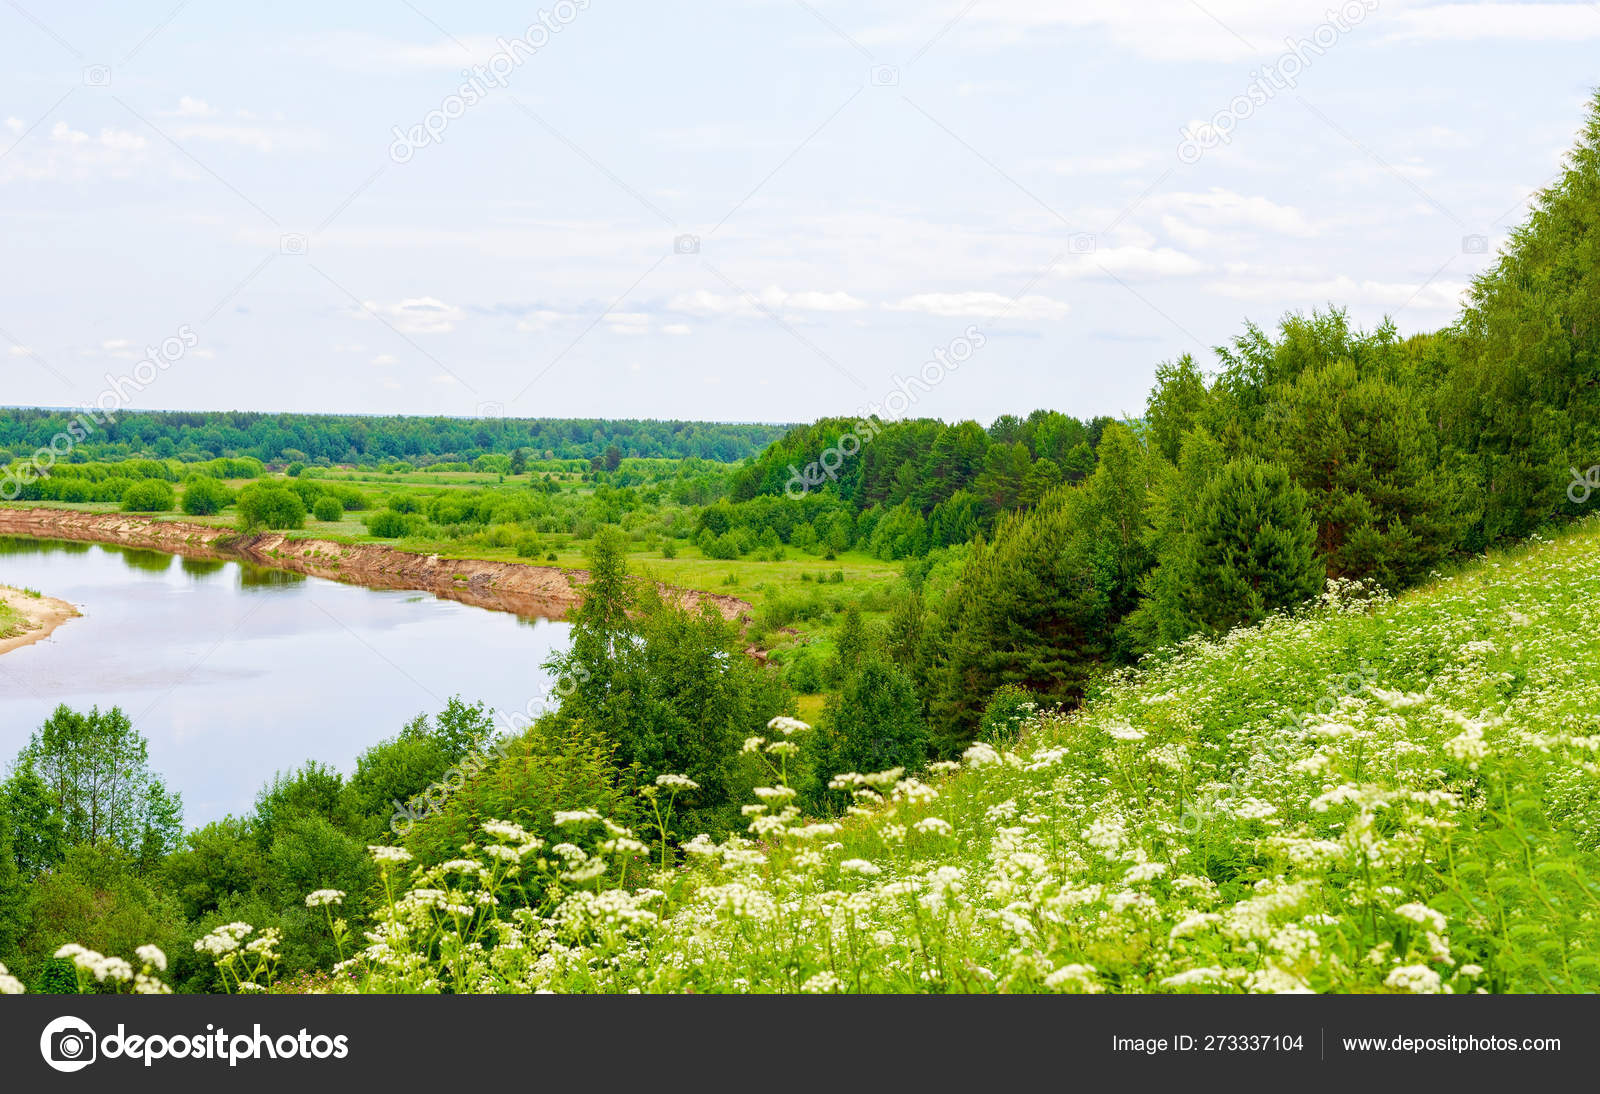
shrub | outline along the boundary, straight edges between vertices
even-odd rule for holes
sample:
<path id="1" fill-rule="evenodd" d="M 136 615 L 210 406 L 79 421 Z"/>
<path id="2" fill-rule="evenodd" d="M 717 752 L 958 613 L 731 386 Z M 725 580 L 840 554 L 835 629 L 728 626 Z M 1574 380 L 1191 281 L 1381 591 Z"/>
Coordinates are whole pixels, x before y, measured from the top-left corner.
<path id="1" fill-rule="evenodd" d="M 124 511 L 135 512 L 164 512 L 173 509 L 175 501 L 175 495 L 170 485 L 163 480 L 152 479 L 135 482 L 130 485 L 123 496 L 122 507 Z"/>
<path id="2" fill-rule="evenodd" d="M 1007 683 L 995 691 L 985 709 L 980 722 L 979 739 L 993 744 L 1011 747 L 1017 742 L 1023 721 L 1039 709 L 1039 695 L 1024 687 Z"/>
<path id="3" fill-rule="evenodd" d="M 299 496 L 285 487 L 267 482 L 250 483 L 240 491 L 236 503 L 239 515 L 239 526 L 247 532 L 261 528 L 276 529 L 296 529 L 303 526 L 306 515 L 305 507 Z"/>
<path id="4" fill-rule="evenodd" d="M 184 513 L 195 516 L 212 515 L 218 513 L 233 500 L 232 491 L 220 480 L 206 476 L 195 476 L 189 480 L 185 487 L 181 500 L 181 508 Z"/>
<path id="5" fill-rule="evenodd" d="M 341 520 L 345 511 L 343 506 L 336 497 L 324 496 L 316 500 L 312 510 L 314 516 L 317 520 L 325 522 L 333 522 Z"/>
<path id="6" fill-rule="evenodd" d="M 367 521 L 368 533 L 379 538 L 397 538 L 405 535 L 408 529 L 406 516 L 389 508 L 375 513 Z"/>

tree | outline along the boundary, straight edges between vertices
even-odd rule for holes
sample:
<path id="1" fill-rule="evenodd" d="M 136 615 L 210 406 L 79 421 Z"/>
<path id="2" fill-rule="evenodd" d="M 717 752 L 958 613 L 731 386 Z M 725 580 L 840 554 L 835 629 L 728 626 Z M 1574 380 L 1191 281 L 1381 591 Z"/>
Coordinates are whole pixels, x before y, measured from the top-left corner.
<path id="1" fill-rule="evenodd" d="M 123 494 L 122 507 L 125 512 L 165 512 L 171 510 L 175 503 L 175 495 L 170 484 L 158 479 L 148 479 L 132 483 Z"/>
<path id="2" fill-rule="evenodd" d="M 1148 398 L 1145 418 L 1149 429 L 1151 447 L 1169 462 L 1176 464 L 1183 437 L 1197 422 L 1199 412 L 1207 400 L 1207 388 L 1199 368 L 1190 354 L 1184 354 L 1174 363 L 1164 363 L 1157 367 L 1155 375 L 1156 384 Z"/>
<path id="3" fill-rule="evenodd" d="M 260 887 L 264 874 L 261 850 L 248 821 L 230 816 L 190 832 L 184 838 L 181 845 L 166 858 L 161 871 L 169 888 L 179 901 L 187 919 L 195 920 L 215 910 L 230 897 L 250 895 Z"/>
<path id="4" fill-rule="evenodd" d="M 67 845 L 108 842 L 137 857 L 143 866 L 175 844 L 181 832 L 180 801 L 148 766 L 148 745 L 119 707 L 80 714 L 61 704 L 34 735 L 19 758 L 19 766 L 27 766 L 45 783 L 57 802 Z"/>
<path id="5" fill-rule="evenodd" d="M 1288 469 L 1295 480 L 1308 491 L 1320 551 L 1332 576 L 1375 579 L 1392 589 L 1420 580 L 1454 549 L 1474 515 L 1468 503 L 1472 484 L 1444 461 L 1438 436 L 1420 392 L 1401 383 L 1391 339 L 1389 354 L 1381 351 L 1393 329 L 1383 328 L 1367 341 L 1364 365 L 1348 357 L 1303 369 L 1282 391 L 1274 404 L 1280 412 L 1263 424 L 1261 451 Z"/>
<path id="6" fill-rule="evenodd" d="M 921 711 L 921 703 L 908 673 L 874 650 L 848 674 L 841 692 L 827 700 L 818 726 L 803 743 L 811 782 L 807 798 L 817 805 L 830 801 L 837 806 L 847 802 L 836 792 L 830 794 L 826 785 L 831 777 L 844 772 L 873 773 L 901 766 L 909 770 L 919 769 L 926 760 L 928 732 Z"/>
<path id="7" fill-rule="evenodd" d="M 1441 417 L 1452 440 L 1468 456 L 1483 487 L 1482 540 L 1522 536 L 1555 515 L 1575 512 L 1565 495 L 1573 465 L 1581 474 L 1600 457 L 1600 394 L 1594 381 L 1600 360 L 1600 94 L 1596 92 L 1579 138 L 1557 180 L 1537 193 L 1527 221 L 1513 232 L 1499 259 L 1475 280 L 1448 356 L 1454 359 L 1441 398 Z"/>
<path id="8" fill-rule="evenodd" d="M 0 808 L 0 962 L 8 961 L 14 964 L 18 945 L 26 929 L 28 921 L 30 890 L 24 884 L 15 856 L 12 820 L 7 811 Z"/>
<path id="9" fill-rule="evenodd" d="M 1138 604 L 1139 583 L 1151 563 L 1144 537 L 1149 488 L 1148 460 L 1133 430 L 1113 422 L 1102 431 L 1099 467 L 1083 485 L 1049 491 L 1031 511 L 1011 514 L 997 525 L 992 543 L 980 538 L 970 548 L 961 575 L 926 628 L 919 671 L 930 682 L 930 717 L 938 749 L 948 753 L 972 738 L 990 695 L 1003 684 L 1020 685 L 1051 699 L 1077 698 L 1097 664 L 1119 655 L 1117 623 Z"/>
<path id="10" fill-rule="evenodd" d="M 334 522 L 342 519 L 345 511 L 343 506 L 337 498 L 325 495 L 317 499 L 312 508 L 312 512 L 317 520 L 325 522 Z"/>
<path id="11" fill-rule="evenodd" d="M 45 783 L 31 768 L 20 764 L 10 779 L 0 786 L 0 810 L 9 818 L 14 859 L 23 879 L 31 878 L 59 864 L 66 850 L 65 832 L 59 802 Z"/>
<path id="12" fill-rule="evenodd" d="M 1176 580 L 1158 585 L 1163 594 L 1179 598 L 1181 603 L 1160 608 L 1165 617 L 1190 621 L 1199 629 L 1215 634 L 1237 625 L 1256 622 L 1274 610 L 1291 607 L 1319 593 L 1325 578 L 1324 565 L 1318 555 L 1307 495 L 1282 466 L 1244 457 L 1225 464 L 1206 486 L 1198 499 L 1192 531 L 1172 539 L 1160 566 L 1174 568 Z"/>
<path id="13" fill-rule="evenodd" d="M 736 819 L 737 802 L 733 800 L 735 769 L 741 743 L 786 707 L 779 675 L 746 657 L 738 624 L 723 619 L 709 603 L 696 612 L 664 601 L 651 585 L 634 586 L 625 569 L 621 534 L 607 528 L 598 536 L 590 554 L 590 577 L 582 603 L 574 615 L 569 652 L 550 661 L 549 670 L 571 683 L 554 720 L 559 729 L 585 728 L 615 746 L 615 762 L 648 783 L 660 774 L 683 774 L 700 784 L 693 807 L 682 813 L 683 827 L 708 826 L 726 830 Z"/>
<path id="14" fill-rule="evenodd" d="M 296 529 L 303 526 L 306 515 L 305 504 L 296 493 L 284 487 L 266 483 L 251 483 L 241 490 L 236 500 L 241 530 L 252 531 L 263 528 L 272 529 Z"/>
<path id="15" fill-rule="evenodd" d="M 232 491 L 218 479 L 207 476 L 197 475 L 187 480 L 180 503 L 184 513 L 191 515 L 212 515 L 218 513 L 232 501 Z"/>
<path id="16" fill-rule="evenodd" d="M 528 461 L 528 450 L 523 447 L 519 447 L 512 453 L 509 465 L 509 473 L 513 475 L 520 475 L 526 473 Z"/>

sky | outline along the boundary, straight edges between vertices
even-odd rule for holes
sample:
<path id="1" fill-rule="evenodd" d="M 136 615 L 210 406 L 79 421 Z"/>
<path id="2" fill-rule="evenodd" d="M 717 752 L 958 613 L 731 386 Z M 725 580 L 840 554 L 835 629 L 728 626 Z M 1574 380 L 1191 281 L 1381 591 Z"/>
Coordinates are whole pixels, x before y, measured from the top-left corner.
<path id="1" fill-rule="evenodd" d="M 1189 352 L 1204 364 L 1246 324 L 1338 303 L 1365 327 L 1390 316 L 1403 333 L 1440 328 L 1564 158 L 1600 76 L 1600 4 L 1327 0 L 700 0 L 542 0 L 537 5 L 433 0 L 239 5 L 206 0 L 102 3 L 2 0 L 0 21 L 0 403 L 57 406 L 790 421 L 873 410 L 899 389 L 904 414 L 978 420 L 1045 407 L 1080 416 L 1138 416 L 1158 364 Z"/>

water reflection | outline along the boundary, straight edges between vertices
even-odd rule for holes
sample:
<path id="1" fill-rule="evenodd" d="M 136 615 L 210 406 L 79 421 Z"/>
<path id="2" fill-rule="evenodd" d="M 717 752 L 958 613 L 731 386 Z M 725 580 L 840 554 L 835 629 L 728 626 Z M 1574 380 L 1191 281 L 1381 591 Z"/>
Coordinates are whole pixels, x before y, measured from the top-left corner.
<path id="1" fill-rule="evenodd" d="M 228 565 L 223 561 L 180 557 L 179 564 L 183 572 L 197 579 L 202 579 L 220 572 Z"/>
<path id="2" fill-rule="evenodd" d="M 6 766 L 58 702 L 77 708 L 121 706 L 151 743 L 151 762 L 184 797 L 186 822 L 192 825 L 248 809 L 263 782 L 312 758 L 349 772 L 362 749 L 394 733 L 419 713 L 436 713 L 454 693 L 506 711 L 520 710 L 552 684 L 540 666 L 568 643 L 568 624 L 519 618 L 409 591 L 376 591 L 230 561 L 179 559 L 154 551 L 0 536 L 0 583 L 32 587 L 79 605 L 83 618 L 69 621 L 45 641 L 0 656 L 0 770 Z"/>
<path id="3" fill-rule="evenodd" d="M 151 573 L 165 573 L 173 563 L 174 556 L 151 550 L 131 548 L 118 548 L 124 562 L 130 568 Z"/>

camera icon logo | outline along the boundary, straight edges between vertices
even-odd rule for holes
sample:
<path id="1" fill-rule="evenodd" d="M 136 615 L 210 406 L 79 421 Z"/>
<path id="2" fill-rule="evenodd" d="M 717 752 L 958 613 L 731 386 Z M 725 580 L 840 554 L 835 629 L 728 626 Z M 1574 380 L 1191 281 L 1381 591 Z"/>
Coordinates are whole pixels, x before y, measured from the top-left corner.
<path id="1" fill-rule="evenodd" d="M 1467 254 L 1487 254 L 1489 250 L 1489 240 L 1485 235 L 1465 235 L 1462 240 L 1462 253 Z"/>
<path id="2" fill-rule="evenodd" d="M 97 1057 L 97 1037 L 91 1026 L 76 1017 L 62 1016 L 45 1025 L 40 1040 L 40 1050 L 46 1064 L 57 1071 L 67 1073 L 79 1071 L 95 1061 Z"/>
<path id="3" fill-rule="evenodd" d="M 897 67 L 888 65 L 873 65 L 869 71 L 869 82 L 872 86 L 885 87 L 898 85 L 899 79 L 899 71 Z"/>
<path id="4" fill-rule="evenodd" d="M 290 233 L 280 236 L 280 253 L 286 255 L 307 255 L 309 246 L 308 236 L 297 233 Z"/>
<path id="5" fill-rule="evenodd" d="M 90 65 L 83 69 L 83 84 L 92 87 L 103 87 L 111 85 L 112 69 L 107 65 Z"/>
<path id="6" fill-rule="evenodd" d="M 684 234 L 676 237 L 674 241 L 674 252 L 679 255 L 696 254 L 700 253 L 700 242 L 699 237 L 688 234 Z"/>
<path id="7" fill-rule="evenodd" d="M 1097 248 L 1097 240 L 1095 234 L 1079 232 L 1071 234 L 1068 239 L 1068 252 L 1072 254 L 1093 254 Z"/>
<path id="8" fill-rule="evenodd" d="M 486 401 L 478 404 L 477 409 L 477 418 L 503 418 L 505 414 L 505 405 L 496 401 Z"/>

